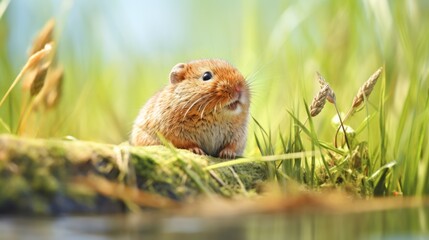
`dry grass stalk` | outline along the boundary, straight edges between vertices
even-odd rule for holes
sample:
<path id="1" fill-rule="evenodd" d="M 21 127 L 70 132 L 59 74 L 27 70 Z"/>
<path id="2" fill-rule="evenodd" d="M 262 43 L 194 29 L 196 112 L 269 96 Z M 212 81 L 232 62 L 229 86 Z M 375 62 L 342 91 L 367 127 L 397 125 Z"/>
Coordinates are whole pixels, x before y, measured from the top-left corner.
<path id="1" fill-rule="evenodd" d="M 368 98 L 372 91 L 383 69 L 381 66 L 375 73 L 371 75 L 369 79 L 360 87 L 357 94 L 353 100 L 351 109 L 348 111 L 342 122 L 345 122 L 349 117 L 353 115 L 358 107 L 360 107 L 364 100 Z M 341 126 L 340 125 L 337 129 L 334 142 L 336 147 L 337 147 L 337 137 Z M 346 132 L 343 128 L 346 139 L 347 142 L 347 140 Z M 340 120 L 341 122 L 341 117 Z M 349 148 L 350 150 L 350 145 Z"/>
<path id="2" fill-rule="evenodd" d="M 381 67 L 372 75 L 371 75 L 369 79 L 362 85 L 357 94 L 353 100 L 352 107 L 355 108 L 359 107 L 366 97 L 367 98 L 368 98 L 372 91 L 374 87 L 377 82 L 377 80 L 381 74 L 382 70 L 382 67 Z"/>
<path id="3" fill-rule="evenodd" d="M 313 100 L 310 106 L 310 115 L 313 117 L 317 116 L 322 110 L 324 106 L 328 95 L 330 91 L 330 87 L 327 84 L 323 86 L 323 87 L 313 99 Z"/>
<path id="4" fill-rule="evenodd" d="M 30 51 L 30 56 L 34 54 L 44 48 L 45 45 L 53 41 L 53 35 L 55 23 L 56 22 L 52 19 L 50 19 L 44 26 L 40 32 L 38 34 L 34 40 L 33 43 L 32 47 Z"/>
<path id="5" fill-rule="evenodd" d="M 327 82 L 319 72 L 315 72 L 317 73 L 318 80 L 320 84 L 323 91 L 326 91 L 326 98 L 324 98 L 334 105 L 335 108 L 340 121 L 340 125 L 337 130 L 336 132 L 335 139 L 335 145 L 337 148 L 337 137 L 339 129 L 342 128 L 344 132 L 345 133 L 346 133 L 346 131 L 337 106 L 336 103 L 336 97 L 334 92 L 332 88 L 331 89 L 329 85 Z M 345 136 L 346 143 L 349 149 L 350 149 L 350 145 L 346 135 Z"/>
<path id="6" fill-rule="evenodd" d="M 47 108 L 51 108 L 55 106 L 58 102 L 59 98 L 61 94 L 61 89 L 63 77 L 63 67 L 57 67 L 49 70 L 43 84 L 39 93 L 35 95 L 36 97 L 32 99 L 29 106 L 25 108 L 25 111 L 20 117 L 17 131 L 18 135 L 22 135 L 25 131 L 25 127 L 32 111 L 37 110 L 39 106 L 43 105 Z"/>
<path id="7" fill-rule="evenodd" d="M 26 74 L 23 78 L 22 89 L 26 91 L 30 90 L 30 96 L 34 96 L 38 94 L 43 87 L 47 72 L 49 68 L 51 62 L 50 62 L 52 50 L 52 42 L 48 44 L 43 49 L 30 56 L 27 67 L 25 70 Z"/>
<path id="8" fill-rule="evenodd" d="M 49 75 L 52 61 L 55 51 L 53 39 L 53 33 L 55 24 L 54 20 L 48 21 L 35 39 L 32 46 L 28 60 L 15 79 L 3 97 L 0 102 L 0 108 L 18 82 L 23 79 L 22 89 L 30 92 L 30 102 L 29 106 L 24 106 L 22 109 L 19 120 L 17 132 L 22 133 L 24 132 L 24 128 L 29 117 L 34 108 L 37 107 L 36 96 L 37 98 L 45 87 L 46 80 Z M 49 102 L 50 107 L 51 106 L 55 105 L 59 95 L 59 87 L 52 87 L 52 85 L 61 85 L 61 80 L 58 80 L 58 73 L 56 79 L 50 81 L 57 83 L 51 85 L 50 89 L 55 92 L 53 95 L 49 91 L 45 91 L 44 98 L 48 95 L 50 100 L 43 102 Z"/>
<path id="9" fill-rule="evenodd" d="M 55 22 L 53 19 L 50 19 L 38 33 L 34 40 L 30 51 L 28 71 L 29 72 L 23 81 L 23 89 L 26 90 L 30 89 L 30 96 L 34 96 L 38 94 L 42 88 L 44 84 L 47 72 L 54 52 L 53 49 L 54 42 L 53 41 L 53 37 Z"/>
<path id="10" fill-rule="evenodd" d="M 3 97 L 0 102 L 0 108 L 12 90 L 16 85 L 25 73 L 45 61 L 48 55 L 51 53 L 52 49 L 52 44 L 46 44 L 44 48 L 30 56 L 30 57 L 15 79 Z"/>
<path id="11" fill-rule="evenodd" d="M 23 87 L 24 91 L 30 90 L 30 104 L 24 107 L 24 111 L 20 115 L 17 131 L 19 135 L 24 134 L 27 123 L 32 111 L 37 108 L 37 102 L 35 97 L 41 96 L 42 91 L 45 87 L 46 80 L 50 74 L 49 74 L 54 51 L 53 48 L 54 43 L 50 42 L 41 50 L 32 55 L 29 59 L 26 66 L 24 67 L 22 71 L 30 73 L 24 78 Z"/>
<path id="12" fill-rule="evenodd" d="M 54 107 L 58 102 L 59 98 L 61 94 L 61 90 L 63 78 L 63 67 L 56 67 L 51 69 L 50 69 L 46 76 L 44 81 L 45 83 L 42 87 L 39 93 L 35 95 L 36 97 L 32 99 L 29 106 L 25 108 L 24 114 L 21 114 L 18 126 L 17 133 L 20 135 L 24 133 L 26 125 L 32 111 L 37 110 L 40 106 L 44 106 L 48 109 Z"/>
<path id="13" fill-rule="evenodd" d="M 42 49 L 30 56 L 25 66 L 28 69 L 36 68 L 38 66 L 46 62 L 47 62 L 51 52 L 52 52 L 54 44 L 55 43 L 51 42 L 45 45 L 43 49 Z"/>
<path id="14" fill-rule="evenodd" d="M 368 98 L 372 91 L 383 69 L 381 66 L 375 73 L 371 75 L 369 79 L 362 85 L 357 94 L 353 100 L 351 109 L 349 110 L 344 118 L 344 122 L 356 112 L 357 108 L 359 108 L 364 100 Z"/>

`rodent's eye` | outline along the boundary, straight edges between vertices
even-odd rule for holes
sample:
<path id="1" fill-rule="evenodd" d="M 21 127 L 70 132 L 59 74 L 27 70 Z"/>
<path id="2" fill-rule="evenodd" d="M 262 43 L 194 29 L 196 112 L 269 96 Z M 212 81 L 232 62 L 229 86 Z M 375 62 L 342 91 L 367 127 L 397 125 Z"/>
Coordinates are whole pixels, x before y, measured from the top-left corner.
<path id="1" fill-rule="evenodd" d="M 202 77 L 203 80 L 206 81 L 212 79 L 212 73 L 208 71 L 204 73 Z"/>

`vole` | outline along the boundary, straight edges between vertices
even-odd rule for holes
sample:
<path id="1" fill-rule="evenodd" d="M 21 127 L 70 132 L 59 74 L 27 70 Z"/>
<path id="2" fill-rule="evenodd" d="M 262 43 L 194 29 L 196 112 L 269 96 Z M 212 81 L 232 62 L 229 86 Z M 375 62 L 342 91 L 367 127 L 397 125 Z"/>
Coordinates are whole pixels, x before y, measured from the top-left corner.
<path id="1" fill-rule="evenodd" d="M 177 148 L 186 149 L 198 154 L 230 159 L 242 155 L 246 143 L 247 131 L 247 124 L 249 116 L 250 95 L 249 84 L 237 69 L 226 61 L 218 59 L 203 59 L 175 65 L 172 69 L 169 76 L 170 82 L 167 86 L 150 98 L 140 111 L 134 123 L 130 139 L 130 143 L 137 146 L 160 145 L 159 134 L 169 141 Z"/>

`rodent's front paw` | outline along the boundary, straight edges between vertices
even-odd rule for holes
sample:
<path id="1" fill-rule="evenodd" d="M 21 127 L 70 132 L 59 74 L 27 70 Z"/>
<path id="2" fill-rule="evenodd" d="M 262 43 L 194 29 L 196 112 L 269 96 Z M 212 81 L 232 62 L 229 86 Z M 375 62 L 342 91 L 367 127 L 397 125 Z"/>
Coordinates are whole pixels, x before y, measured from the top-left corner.
<path id="1" fill-rule="evenodd" d="M 207 155 L 201 148 L 197 147 L 191 147 L 193 148 L 188 148 L 188 150 L 196 154 L 201 155 Z"/>
<path id="2" fill-rule="evenodd" d="M 236 158 L 236 152 L 229 148 L 227 148 L 223 149 L 219 154 L 219 157 L 225 159 L 232 159 Z"/>

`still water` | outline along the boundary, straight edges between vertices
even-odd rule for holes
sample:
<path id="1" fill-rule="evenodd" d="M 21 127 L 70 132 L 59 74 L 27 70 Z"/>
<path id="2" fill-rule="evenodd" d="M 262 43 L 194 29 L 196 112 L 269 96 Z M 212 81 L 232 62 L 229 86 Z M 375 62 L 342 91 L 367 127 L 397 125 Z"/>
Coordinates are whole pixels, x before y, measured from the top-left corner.
<path id="1" fill-rule="evenodd" d="M 0 221 L 0 239 L 87 239 L 91 240 L 114 239 L 216 239 L 224 240 L 229 239 L 248 239 L 252 240 L 275 239 L 396 239 L 429 239 L 429 207 L 424 207 L 357 213 L 317 213 L 313 212 L 294 214 L 265 214 L 243 215 L 232 217 L 214 217 L 208 218 L 202 217 L 176 216 L 151 212 L 144 212 L 140 214 L 133 214 L 93 216 L 68 216 L 51 218 L 41 217 L 13 217 L 1 216 Z"/>

